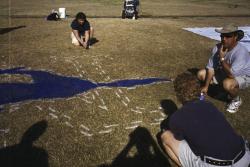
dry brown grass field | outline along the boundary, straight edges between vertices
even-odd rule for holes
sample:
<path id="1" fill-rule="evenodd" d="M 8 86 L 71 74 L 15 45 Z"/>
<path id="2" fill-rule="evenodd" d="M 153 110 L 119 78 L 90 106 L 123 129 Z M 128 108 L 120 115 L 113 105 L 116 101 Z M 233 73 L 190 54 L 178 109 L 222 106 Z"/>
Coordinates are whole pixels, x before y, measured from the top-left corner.
<path id="1" fill-rule="evenodd" d="M 212 48 L 216 43 L 216 41 L 182 30 L 185 27 L 195 27 L 222 26 L 227 23 L 234 23 L 240 26 L 250 25 L 250 2 L 246 0 L 153 0 L 141 0 L 141 18 L 137 20 L 120 19 L 122 0 L 77 0 L 73 1 L 59 0 L 30 0 L 24 1 L 18 0 L 2 1 L 0 7 L 0 70 L 19 67 L 24 67 L 29 70 L 45 71 L 55 75 L 74 77 L 99 83 L 127 79 L 156 77 L 161 78 L 174 78 L 180 73 L 192 68 L 203 68 L 207 62 Z M 160 121 L 168 116 L 162 111 L 169 109 L 164 107 L 163 102 L 171 101 L 180 107 L 180 103 L 177 101 L 171 81 L 141 86 L 131 89 L 121 87 L 92 89 L 86 92 L 73 95 L 67 98 L 42 98 L 35 100 L 28 100 L 0 105 L 0 151 L 8 154 L 19 155 L 21 149 L 23 160 L 17 158 L 17 162 L 32 161 L 33 166 L 70 167 L 125 166 L 149 166 L 153 167 L 174 166 L 172 162 L 164 157 L 157 144 L 156 135 L 160 130 L 159 125 Z M 73 46 L 70 39 L 70 24 L 74 16 L 79 11 L 84 11 L 90 18 L 88 19 L 96 31 L 95 36 L 98 41 L 88 50 Z M 225 103 L 210 97 L 206 98 L 211 101 L 218 107 L 238 133 L 250 141 L 250 113 L 250 88 L 240 92 L 244 102 L 237 114 L 228 114 L 224 109 Z M 57 22 L 47 22 L 44 18 L 52 8 L 66 7 L 68 18 Z M 28 75 L 6 75 L 0 75 L 0 83 L 32 83 L 32 78 Z M 34 138 L 34 142 L 26 145 L 22 144 L 24 139 L 29 140 Z M 10 91 L 15 95 L 15 89 Z M 25 154 L 29 155 L 25 160 Z"/>

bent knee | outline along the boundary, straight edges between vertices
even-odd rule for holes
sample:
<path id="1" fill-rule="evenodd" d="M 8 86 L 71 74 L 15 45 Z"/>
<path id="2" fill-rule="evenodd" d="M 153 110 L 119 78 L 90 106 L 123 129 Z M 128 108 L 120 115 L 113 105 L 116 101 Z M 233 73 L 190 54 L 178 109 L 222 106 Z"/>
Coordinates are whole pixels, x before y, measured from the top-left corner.
<path id="1" fill-rule="evenodd" d="M 206 69 L 203 69 L 199 70 L 197 74 L 197 78 L 202 81 L 204 81 L 206 77 Z"/>
<path id="2" fill-rule="evenodd" d="M 238 85 L 238 84 L 236 80 L 235 79 L 227 78 L 224 80 L 223 81 L 223 88 L 228 91 L 229 90 L 231 90 L 239 86 Z"/>
<path id="3" fill-rule="evenodd" d="M 72 42 L 72 44 L 76 46 L 80 46 L 80 44 L 77 40 L 77 42 Z"/>

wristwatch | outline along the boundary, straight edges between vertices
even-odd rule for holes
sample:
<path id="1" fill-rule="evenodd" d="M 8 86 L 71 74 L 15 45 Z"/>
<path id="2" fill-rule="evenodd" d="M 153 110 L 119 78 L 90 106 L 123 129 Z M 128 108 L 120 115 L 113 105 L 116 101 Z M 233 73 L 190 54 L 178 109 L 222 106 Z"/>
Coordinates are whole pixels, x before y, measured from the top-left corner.
<path id="1" fill-rule="evenodd" d="M 226 59 L 223 57 L 219 60 L 222 62 Z"/>

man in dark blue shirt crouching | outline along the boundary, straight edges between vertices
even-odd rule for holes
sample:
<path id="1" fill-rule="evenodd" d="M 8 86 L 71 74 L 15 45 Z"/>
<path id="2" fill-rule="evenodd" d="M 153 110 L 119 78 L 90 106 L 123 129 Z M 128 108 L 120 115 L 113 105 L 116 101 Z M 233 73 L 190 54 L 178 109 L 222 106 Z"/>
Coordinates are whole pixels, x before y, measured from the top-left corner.
<path id="1" fill-rule="evenodd" d="M 84 48 L 88 49 L 90 43 L 90 39 L 93 38 L 94 31 L 93 27 L 91 27 L 89 22 L 87 21 L 85 13 L 79 12 L 76 16 L 74 20 L 73 20 L 71 24 L 72 32 L 71 34 L 72 44 L 79 46 L 83 46 Z"/>
<path id="2" fill-rule="evenodd" d="M 187 167 L 207 167 L 220 166 L 247 167 L 250 163 L 250 152 L 247 144 L 241 136 L 236 133 L 227 121 L 222 113 L 210 102 L 203 100 L 199 100 L 200 90 L 200 84 L 196 77 L 188 73 L 183 73 L 178 76 L 174 82 L 175 91 L 178 99 L 184 106 L 172 114 L 163 126 L 161 138 L 164 149 L 173 161 L 180 166 Z"/>

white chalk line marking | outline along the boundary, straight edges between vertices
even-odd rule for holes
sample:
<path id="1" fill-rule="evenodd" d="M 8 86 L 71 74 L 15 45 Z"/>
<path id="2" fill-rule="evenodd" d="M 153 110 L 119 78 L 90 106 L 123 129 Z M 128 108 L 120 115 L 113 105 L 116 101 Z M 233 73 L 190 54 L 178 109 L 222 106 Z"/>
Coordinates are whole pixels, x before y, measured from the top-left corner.
<path id="1" fill-rule="evenodd" d="M 90 131 L 90 129 L 82 124 L 81 123 L 80 128 L 86 129 L 84 130 Z"/>
<path id="2" fill-rule="evenodd" d="M 157 119 L 153 119 L 156 121 L 162 121 L 166 118 L 159 118 Z"/>
<path id="3" fill-rule="evenodd" d="M 138 124 L 143 122 L 141 121 L 134 121 L 129 124 Z"/>
<path id="4" fill-rule="evenodd" d="M 65 115 L 62 116 L 68 119 L 71 120 L 71 117 L 67 115 L 63 114 Z"/>
<path id="5" fill-rule="evenodd" d="M 128 129 L 134 129 L 138 127 L 138 125 L 133 126 L 125 127 L 126 131 Z"/>
<path id="6" fill-rule="evenodd" d="M 148 112 L 152 113 L 156 113 L 160 111 L 158 110 L 153 110 Z"/>
<path id="7" fill-rule="evenodd" d="M 50 107 L 49 106 L 49 110 L 55 113 L 58 112 L 56 110 Z"/>
<path id="8" fill-rule="evenodd" d="M 109 125 L 104 125 L 105 128 L 116 127 L 120 125 L 118 124 L 113 124 Z"/>
<path id="9" fill-rule="evenodd" d="M 58 116 L 52 113 L 49 113 L 50 116 L 54 119 L 58 119 Z"/>
<path id="10" fill-rule="evenodd" d="M 131 109 L 131 111 L 137 113 L 142 114 L 142 112 L 137 110 Z"/>
<path id="11" fill-rule="evenodd" d="M 150 123 L 150 125 L 160 125 L 161 122 L 153 122 L 155 123 Z"/>
<path id="12" fill-rule="evenodd" d="M 102 130 L 97 133 L 101 134 L 105 134 L 113 132 L 112 131 L 112 129 L 108 129 L 110 130 Z"/>
<path id="13" fill-rule="evenodd" d="M 74 126 L 70 123 L 67 121 L 64 123 L 69 127 L 73 128 Z"/>
<path id="14" fill-rule="evenodd" d="M 81 130 L 80 129 L 80 133 L 84 135 L 85 136 L 90 137 L 94 135 L 89 133 L 88 133 Z"/>
<path id="15" fill-rule="evenodd" d="M 127 103 L 122 100 L 122 102 L 127 108 L 128 104 Z"/>
<path id="16" fill-rule="evenodd" d="M 42 111 L 42 107 L 36 105 L 35 107 L 39 109 L 38 110 Z"/>
<path id="17" fill-rule="evenodd" d="M 115 91 L 116 96 L 119 98 L 121 98 L 121 96 Z"/>
<path id="18" fill-rule="evenodd" d="M 98 107 L 104 110 L 108 111 L 107 105 L 106 107 L 105 105 L 103 106 L 99 105 Z"/>

